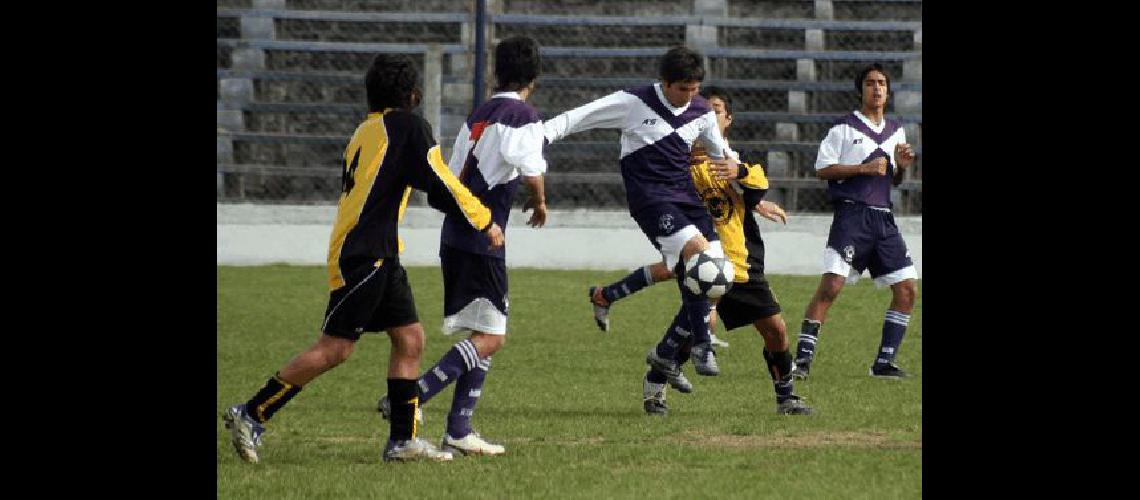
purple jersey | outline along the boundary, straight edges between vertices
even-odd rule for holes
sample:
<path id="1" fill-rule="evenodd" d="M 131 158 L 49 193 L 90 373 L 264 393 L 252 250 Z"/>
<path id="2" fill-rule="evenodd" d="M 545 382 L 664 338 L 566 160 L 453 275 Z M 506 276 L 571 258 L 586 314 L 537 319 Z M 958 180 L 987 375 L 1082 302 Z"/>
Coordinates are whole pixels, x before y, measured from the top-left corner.
<path id="1" fill-rule="evenodd" d="M 660 83 L 617 92 L 561 114 L 544 123 L 546 137 L 551 143 L 569 134 L 595 128 L 617 128 L 622 129 L 620 163 L 630 213 L 635 214 L 643 208 L 652 204 L 665 202 L 702 207 L 703 203 L 697 194 L 689 170 L 689 159 L 694 141 L 699 137 L 706 144 L 711 157 L 720 159 L 728 147 L 717 126 L 715 115 L 707 101 L 702 96 L 696 96 L 684 107 L 675 107 L 669 104 L 662 92 Z"/>
<path id="2" fill-rule="evenodd" d="M 454 144 L 449 168 L 470 191 L 490 209 L 493 221 L 506 231 L 509 213 L 519 182 L 518 175 L 533 176 L 543 175 L 548 166 L 542 155 L 544 139 L 542 122 L 536 110 L 521 99 L 516 92 L 499 92 L 472 113 L 461 128 Z M 505 245 L 491 251 L 487 237 L 461 220 L 449 215 L 445 218 L 441 232 L 441 243 L 472 253 L 505 259 Z"/>
<path id="3" fill-rule="evenodd" d="M 863 164 L 881 156 L 888 160 L 888 168 L 886 176 L 858 175 L 844 179 L 827 181 L 829 198 L 833 203 L 842 200 L 861 202 L 874 207 L 891 208 L 890 196 L 891 182 L 894 171 L 894 149 L 897 144 L 906 142 L 904 129 L 898 121 L 884 117 L 883 122 L 876 126 L 857 110 L 837 120 L 820 145 L 814 169 L 819 170 L 835 164 L 850 165 Z"/>

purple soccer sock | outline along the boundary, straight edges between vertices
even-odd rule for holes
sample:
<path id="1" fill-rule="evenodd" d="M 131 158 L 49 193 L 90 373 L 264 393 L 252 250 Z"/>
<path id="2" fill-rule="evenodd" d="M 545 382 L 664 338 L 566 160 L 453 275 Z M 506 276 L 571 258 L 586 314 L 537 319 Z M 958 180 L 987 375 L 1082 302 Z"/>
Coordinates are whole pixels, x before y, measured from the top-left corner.
<path id="1" fill-rule="evenodd" d="M 688 324 L 694 345 L 698 345 L 708 343 L 711 341 L 709 326 L 711 307 L 707 298 L 693 293 L 686 287 L 682 284 L 682 278 L 678 278 L 678 286 L 681 292 L 681 298 L 684 306 L 684 310 L 688 316 Z"/>
<path id="2" fill-rule="evenodd" d="M 888 310 L 885 315 L 883 326 L 879 352 L 874 364 L 878 367 L 892 363 L 897 355 L 897 351 L 905 335 L 907 327 L 909 323 L 910 315 L 902 312 L 892 310 Z"/>
<path id="3" fill-rule="evenodd" d="M 650 270 L 650 266 L 644 266 L 633 271 L 622 279 L 602 288 L 602 296 L 611 304 L 623 298 L 633 294 L 652 284 L 652 276 Z"/>
<path id="4" fill-rule="evenodd" d="M 687 311 L 687 304 L 682 303 L 681 307 L 675 316 L 673 321 L 668 328 L 663 337 L 656 347 L 656 351 L 659 356 L 665 359 L 676 359 L 678 352 L 682 345 L 690 341 L 691 333 L 689 326 L 689 320 L 690 316 Z"/>
<path id="5" fill-rule="evenodd" d="M 478 360 L 476 367 L 459 377 L 454 393 L 452 405 L 448 416 L 447 433 L 453 438 L 461 438 L 467 435 L 472 431 L 470 421 L 481 394 L 485 379 L 491 365 L 491 356 Z"/>
<path id="6" fill-rule="evenodd" d="M 478 355 L 475 347 L 469 338 L 456 343 L 431 369 L 425 372 L 418 380 L 419 402 L 421 406 L 425 404 L 439 392 L 452 382 L 459 379 L 478 364 Z"/>

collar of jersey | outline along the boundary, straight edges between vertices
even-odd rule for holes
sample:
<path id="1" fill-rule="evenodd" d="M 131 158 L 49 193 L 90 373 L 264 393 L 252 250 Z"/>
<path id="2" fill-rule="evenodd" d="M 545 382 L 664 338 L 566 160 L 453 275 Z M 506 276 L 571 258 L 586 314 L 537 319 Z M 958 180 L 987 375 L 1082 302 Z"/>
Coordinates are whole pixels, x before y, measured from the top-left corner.
<path id="1" fill-rule="evenodd" d="M 858 110 L 854 111 L 855 116 L 867 125 L 871 130 L 877 134 L 881 134 L 883 132 L 886 122 L 885 113 L 882 120 L 877 126 Z"/>
<path id="2" fill-rule="evenodd" d="M 663 93 L 660 82 L 654 83 L 654 89 L 659 100 L 665 107 L 668 110 L 677 116 L 684 112 L 691 104 L 692 101 L 681 107 L 676 107 L 672 106 Z"/>
<path id="3" fill-rule="evenodd" d="M 510 98 L 518 100 L 521 100 L 521 97 L 518 92 L 512 91 L 505 91 L 503 92 L 498 92 L 491 96 L 492 99 L 497 98 Z"/>

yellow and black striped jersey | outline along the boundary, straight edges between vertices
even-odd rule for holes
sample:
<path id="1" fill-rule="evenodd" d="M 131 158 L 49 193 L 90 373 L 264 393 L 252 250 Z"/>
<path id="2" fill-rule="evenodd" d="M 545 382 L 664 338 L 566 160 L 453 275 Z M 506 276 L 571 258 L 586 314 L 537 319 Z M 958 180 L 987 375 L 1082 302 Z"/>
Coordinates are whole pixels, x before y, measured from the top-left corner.
<path id="1" fill-rule="evenodd" d="M 429 125 L 423 118 L 404 110 L 390 108 L 380 112 L 373 112 L 357 127 L 345 150 L 342 177 L 342 191 L 330 240 L 328 256 L 329 286 L 333 291 L 345 285 L 342 270 L 366 264 L 379 266 L 384 258 L 396 256 L 404 247 L 398 236 L 397 225 L 402 217 L 412 188 L 427 192 L 429 205 L 446 213 L 462 217 L 475 228 L 484 229 L 491 224 L 491 213 L 450 171 L 434 139 Z"/>
<path id="2" fill-rule="evenodd" d="M 735 269 L 734 282 L 747 282 L 749 268 L 758 267 L 759 272 L 763 273 L 763 242 L 751 210 L 768 187 L 768 181 L 760 164 L 740 164 L 742 169 L 747 169 L 747 175 L 734 181 L 724 181 L 715 179 L 709 170 L 710 161 L 703 147 L 694 145 L 690 162 L 690 172 L 697 191 L 713 219 L 726 256 L 733 262 Z M 747 204 L 744 197 L 732 187 L 732 182 L 738 182 L 744 191 L 751 194 Z"/>

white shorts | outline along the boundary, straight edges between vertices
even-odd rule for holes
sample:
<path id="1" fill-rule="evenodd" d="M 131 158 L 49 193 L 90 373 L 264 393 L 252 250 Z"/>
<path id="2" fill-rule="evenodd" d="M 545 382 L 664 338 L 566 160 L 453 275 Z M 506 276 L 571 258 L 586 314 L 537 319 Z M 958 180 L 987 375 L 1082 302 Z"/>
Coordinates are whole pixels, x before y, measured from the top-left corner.
<path id="1" fill-rule="evenodd" d="M 445 317 L 442 329 L 444 334 L 449 335 L 459 332 L 480 332 L 495 335 L 506 335 L 507 316 L 498 310 L 488 299 L 480 297 L 475 299 L 457 313 L 453 315 Z"/>
<path id="2" fill-rule="evenodd" d="M 832 248 L 826 246 L 823 258 L 823 272 L 835 274 L 846 277 L 846 283 L 853 284 L 859 281 L 862 273 L 858 272 L 848 263 Z M 918 279 L 917 270 L 911 265 L 873 279 L 877 289 L 890 286 L 908 279 Z"/>
<path id="3" fill-rule="evenodd" d="M 660 248 L 660 252 L 666 265 L 668 270 L 672 271 L 679 261 L 682 250 L 686 243 L 694 237 L 702 234 L 695 226 L 690 224 L 682 228 L 671 235 L 667 236 L 660 236 L 656 238 Z M 704 252 L 713 257 L 725 258 L 721 242 L 718 240 L 709 242 L 710 247 Z"/>

